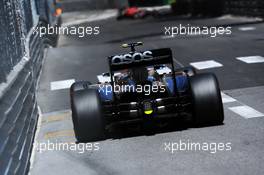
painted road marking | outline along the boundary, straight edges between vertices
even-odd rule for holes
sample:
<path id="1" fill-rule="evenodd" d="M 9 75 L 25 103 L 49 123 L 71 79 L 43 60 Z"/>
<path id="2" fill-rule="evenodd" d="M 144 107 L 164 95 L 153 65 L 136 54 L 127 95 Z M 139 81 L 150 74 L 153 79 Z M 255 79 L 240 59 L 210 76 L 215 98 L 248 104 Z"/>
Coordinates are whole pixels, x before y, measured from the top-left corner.
<path id="1" fill-rule="evenodd" d="M 245 57 L 237 57 L 236 59 L 244 62 L 249 64 L 256 63 L 263 63 L 264 61 L 264 57 L 260 56 L 249 56 Z"/>
<path id="2" fill-rule="evenodd" d="M 229 96 L 222 92 L 221 91 L 222 101 L 224 103 L 229 103 L 237 101 L 237 100 Z"/>
<path id="3" fill-rule="evenodd" d="M 71 87 L 71 85 L 76 81 L 73 79 L 68 79 L 70 80 L 55 81 L 50 83 L 50 88 L 52 91 L 56 90 L 67 89 Z"/>
<path id="4" fill-rule="evenodd" d="M 44 138 L 47 139 L 62 137 L 74 137 L 74 131 L 72 130 L 59 130 L 61 131 L 57 131 L 49 132 L 45 133 Z"/>
<path id="5" fill-rule="evenodd" d="M 171 39 L 175 37 L 171 35 L 166 35 L 161 37 L 163 39 Z"/>
<path id="6" fill-rule="evenodd" d="M 194 62 L 189 64 L 194 67 L 195 67 L 195 68 L 200 70 L 205 69 L 220 67 L 224 66 L 223 65 L 213 60 L 207 60 L 209 61 Z"/>
<path id="7" fill-rule="evenodd" d="M 252 27 L 251 26 L 247 27 L 239 27 L 238 30 L 243 31 L 249 31 L 256 30 L 256 27 Z"/>
<path id="8" fill-rule="evenodd" d="M 57 115 L 53 115 L 43 118 L 42 119 L 42 124 L 53 122 L 68 120 L 72 119 L 71 118 L 71 112 L 67 111 L 69 112 L 59 113 Z"/>
<path id="9" fill-rule="evenodd" d="M 230 110 L 243 117 L 247 119 L 251 118 L 262 117 L 264 116 L 264 114 L 248 106 L 242 105 L 244 106 L 229 107 Z"/>
<path id="10" fill-rule="evenodd" d="M 70 120 L 71 118 L 71 114 L 72 114 L 71 110 L 61 110 L 59 111 L 51 112 L 43 114 L 42 115 L 41 124 L 46 124 L 54 122 L 61 121 Z"/>

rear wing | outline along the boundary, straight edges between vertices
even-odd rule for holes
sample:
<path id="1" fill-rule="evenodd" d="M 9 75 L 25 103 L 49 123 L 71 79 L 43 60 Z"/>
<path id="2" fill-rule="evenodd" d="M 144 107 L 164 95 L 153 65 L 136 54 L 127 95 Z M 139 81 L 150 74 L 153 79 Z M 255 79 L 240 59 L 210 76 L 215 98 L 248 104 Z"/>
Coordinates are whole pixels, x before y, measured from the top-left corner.
<path id="1" fill-rule="evenodd" d="M 170 48 L 164 48 L 162 49 L 158 49 L 141 52 L 131 52 L 127 54 L 112 56 L 108 57 L 110 72 L 111 84 L 113 88 L 114 86 L 114 72 L 117 71 L 135 67 L 144 66 L 153 66 L 163 64 L 171 64 L 172 72 L 172 76 L 175 77 L 175 72 L 172 54 L 172 52 Z M 173 82 L 174 86 L 175 94 L 179 97 L 176 81 L 176 78 L 173 78 Z M 114 91 L 113 93 L 114 99 L 116 99 L 116 95 Z"/>
<path id="2" fill-rule="evenodd" d="M 170 48 L 162 48 L 164 49 L 159 49 L 151 50 L 140 52 L 130 52 L 130 53 L 113 56 L 108 57 L 110 72 L 113 73 L 114 71 L 118 71 L 124 69 L 125 69 L 142 66 L 149 66 L 163 64 L 172 64 L 173 67 L 173 61 L 172 52 Z"/>

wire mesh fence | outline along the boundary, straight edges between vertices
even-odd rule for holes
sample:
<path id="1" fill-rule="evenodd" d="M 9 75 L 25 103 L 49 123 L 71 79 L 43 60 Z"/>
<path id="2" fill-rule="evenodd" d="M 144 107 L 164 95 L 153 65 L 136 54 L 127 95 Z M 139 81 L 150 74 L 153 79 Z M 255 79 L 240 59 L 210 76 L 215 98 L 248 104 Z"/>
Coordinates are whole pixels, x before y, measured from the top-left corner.
<path id="1" fill-rule="evenodd" d="M 0 42 L 1 55 L 0 53 L 1 67 L 0 82 L 5 81 L 8 74 L 12 69 L 21 59 L 25 51 L 24 48 L 25 41 L 25 37 L 28 31 L 32 24 L 32 17 L 28 12 L 24 13 L 31 8 L 28 3 L 24 3 L 24 1 L 12 0 L 4 0 L 0 2 L 0 16 L 1 23 Z"/>
<path id="2" fill-rule="evenodd" d="M 264 17 L 264 1 L 262 0 L 226 0 L 225 3 L 225 13 L 228 13 L 236 15 L 251 16 L 260 17 Z"/>
<path id="3" fill-rule="evenodd" d="M 38 115 L 37 103 L 35 94 L 36 90 L 37 82 L 40 72 L 44 55 L 44 49 L 46 46 L 45 37 L 41 38 L 32 32 L 33 26 L 36 27 L 42 26 L 52 22 L 55 18 L 52 14 L 51 10 L 47 8 L 47 3 L 56 1 L 54 0 L 2 0 L 0 3 L 0 61 L 0 174 L 17 174 L 22 175 L 27 173 L 29 169 L 29 164 Z M 49 3 L 49 7 L 53 7 Z M 51 18 L 47 16 L 53 16 Z"/>

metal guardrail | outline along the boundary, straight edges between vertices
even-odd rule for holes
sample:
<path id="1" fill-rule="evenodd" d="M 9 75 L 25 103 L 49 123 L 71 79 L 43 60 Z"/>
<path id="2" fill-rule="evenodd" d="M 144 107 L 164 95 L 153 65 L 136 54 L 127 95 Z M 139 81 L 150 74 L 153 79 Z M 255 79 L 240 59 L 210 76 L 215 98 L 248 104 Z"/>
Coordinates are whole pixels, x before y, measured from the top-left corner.
<path id="1" fill-rule="evenodd" d="M 6 0 L 8 1 L 0 1 L 1 30 L 0 35 L 0 42 L 1 56 L 0 54 L 1 62 L 1 66 L 0 68 L 1 72 L 0 77 L 0 82 L 1 82 L 5 81 L 8 74 L 16 64 L 20 61 L 21 57 L 21 56 L 25 50 L 21 39 L 26 33 L 26 26 L 20 24 L 26 24 L 20 20 L 24 18 L 25 18 L 24 13 L 15 13 L 17 8 L 17 5 L 10 0 Z"/>
<path id="2" fill-rule="evenodd" d="M 177 0 L 172 4 L 172 8 L 175 13 L 178 14 L 191 14 L 194 16 L 198 15 L 213 16 L 218 16 L 224 14 L 230 14 L 242 16 L 259 17 L 264 17 L 264 1 L 262 0 L 214 0 L 216 1 L 208 0 Z"/>
<path id="3" fill-rule="evenodd" d="M 264 17 L 264 1 L 262 0 L 226 0 L 225 3 L 225 13 L 229 13 L 230 14 L 246 16 L 259 17 Z"/>

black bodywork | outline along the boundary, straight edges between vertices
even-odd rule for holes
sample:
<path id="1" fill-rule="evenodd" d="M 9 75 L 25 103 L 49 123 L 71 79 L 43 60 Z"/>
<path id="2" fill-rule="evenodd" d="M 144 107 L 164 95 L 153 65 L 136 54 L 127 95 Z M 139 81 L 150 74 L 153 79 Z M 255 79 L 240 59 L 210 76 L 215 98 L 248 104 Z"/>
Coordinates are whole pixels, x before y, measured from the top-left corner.
<path id="1" fill-rule="evenodd" d="M 108 101 L 102 102 L 103 106 L 103 112 L 105 117 L 105 121 L 109 124 L 122 123 L 138 122 L 147 119 L 165 119 L 180 116 L 186 115 L 190 115 L 191 111 L 191 101 L 190 95 L 188 89 L 180 92 L 177 88 L 177 83 L 175 78 L 173 79 L 174 93 L 167 92 L 163 93 L 153 93 L 150 95 L 146 95 L 138 93 L 124 93 L 119 99 L 113 91 L 113 101 Z M 155 65 L 157 66 L 165 64 L 169 64 L 172 70 L 170 76 L 175 77 L 177 76 L 172 55 L 172 51 L 168 48 L 161 49 L 151 50 L 154 59 L 150 61 L 133 62 L 129 64 L 123 64 L 113 65 L 112 60 L 113 56 L 110 56 L 108 59 L 110 71 L 111 82 L 111 86 L 114 87 L 115 80 L 114 77 L 114 72 L 123 69 L 136 67 L 143 66 L 151 66 Z M 135 53 L 135 45 L 128 46 L 131 47 L 131 53 Z M 152 114 L 147 114 L 144 112 L 148 110 L 153 110 Z M 188 78 L 188 74 L 186 74 L 186 78 Z"/>

